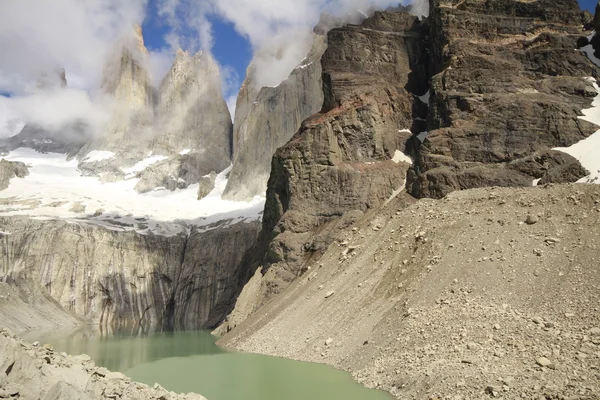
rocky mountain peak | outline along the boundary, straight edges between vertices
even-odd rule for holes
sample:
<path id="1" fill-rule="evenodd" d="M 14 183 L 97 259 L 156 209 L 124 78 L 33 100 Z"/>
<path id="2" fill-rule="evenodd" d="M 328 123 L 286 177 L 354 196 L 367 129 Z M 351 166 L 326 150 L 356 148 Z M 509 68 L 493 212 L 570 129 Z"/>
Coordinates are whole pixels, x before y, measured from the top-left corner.
<path id="1" fill-rule="evenodd" d="M 143 54 L 147 54 L 148 52 L 145 46 L 144 38 L 143 37 L 143 33 L 141 25 L 137 24 L 135 24 L 133 29 L 134 33 L 135 47 L 136 50 Z"/>

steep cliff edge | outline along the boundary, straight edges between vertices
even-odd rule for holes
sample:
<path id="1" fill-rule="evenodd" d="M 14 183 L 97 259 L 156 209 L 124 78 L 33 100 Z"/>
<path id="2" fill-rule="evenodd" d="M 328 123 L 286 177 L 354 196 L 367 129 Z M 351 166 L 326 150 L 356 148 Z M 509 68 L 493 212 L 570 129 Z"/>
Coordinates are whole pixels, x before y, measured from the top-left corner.
<path id="1" fill-rule="evenodd" d="M 321 109 L 323 100 L 320 60 L 327 46 L 325 35 L 315 34 L 310 52 L 300 65 L 293 70 L 288 78 L 276 87 L 264 87 L 257 91 L 253 82 L 253 66 L 250 65 L 237 102 L 234 132 L 235 141 L 233 165 L 224 197 L 233 200 L 248 200 L 265 192 L 270 172 L 272 156 L 277 149 L 287 143 L 297 131 L 302 121 Z"/>
<path id="2" fill-rule="evenodd" d="M 415 160 L 409 179 L 409 192 L 417 197 L 442 197 L 451 191 L 486 186 L 530 186 L 535 178 L 543 182 L 573 182 L 587 174 L 571 156 L 551 151 L 556 147 L 567 147 L 591 135 L 598 127 L 580 118 L 582 109 L 589 107 L 597 92 L 587 77 L 596 76 L 596 68 L 582 52 L 576 51 L 578 38 L 582 36 L 580 11 L 576 0 L 542 0 L 531 2 L 506 0 L 491 2 L 476 0 L 457 1 L 435 0 L 431 2 L 430 66 L 431 78 L 427 132 L 413 143 Z"/>
<path id="3" fill-rule="evenodd" d="M 230 299 L 239 279 L 238 265 L 244 251 L 254 243 L 259 229 L 259 222 L 241 223 L 230 226 L 213 226 L 204 231 L 192 229 L 190 233 L 169 237 L 150 234 L 144 235 L 133 232 L 118 232 L 98 225 L 54 220 L 40 221 L 16 217 L 0 217 L 2 245 L 0 249 L 0 280 L 11 282 L 25 281 L 43 288 L 66 310 L 93 322 L 109 326 L 127 326 L 139 324 L 154 328 L 200 329 L 214 326 L 224 318 L 224 310 L 217 309 L 217 305 Z"/>
<path id="4" fill-rule="evenodd" d="M 155 103 L 155 96 L 150 76 L 146 68 L 148 52 L 144 44 L 141 27 L 137 25 L 131 35 L 125 35 L 115 46 L 104 68 L 101 88 L 102 92 L 110 96 L 114 103 L 111 107 L 111 118 L 107 125 L 100 134 L 84 147 L 82 154 L 88 154 L 91 150 L 111 151 L 120 154 L 133 149 L 139 158 L 144 150 L 138 146 L 149 134 L 150 125 L 153 118 L 153 107 Z M 130 155 L 132 159 L 136 155 Z"/>
<path id="5" fill-rule="evenodd" d="M 414 118 L 419 116 L 422 110 L 415 92 L 424 91 L 427 61 L 421 45 L 427 26 L 416 17 L 400 12 L 377 12 L 360 26 L 352 25 L 331 30 L 328 34 L 328 47 L 321 60 L 323 70 L 324 106 L 321 112 L 307 119 L 291 141 L 277 151 L 273 158 L 260 243 L 267 255 L 258 262 L 270 269 L 271 282 L 267 284 L 272 292 L 277 292 L 300 274 L 304 264 L 314 255 L 319 256 L 333 240 L 337 230 L 361 217 L 368 210 L 375 209 L 403 189 L 410 160 L 403 154 Z"/>

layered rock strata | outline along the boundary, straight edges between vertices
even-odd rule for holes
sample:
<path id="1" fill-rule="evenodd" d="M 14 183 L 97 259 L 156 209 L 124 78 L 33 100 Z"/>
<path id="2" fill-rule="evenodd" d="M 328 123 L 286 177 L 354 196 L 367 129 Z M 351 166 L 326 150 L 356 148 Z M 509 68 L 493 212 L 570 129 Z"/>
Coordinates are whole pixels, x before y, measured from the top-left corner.
<path id="1" fill-rule="evenodd" d="M 0 217 L 0 227 L 9 233 L 1 237 L 3 244 L 0 249 L 0 280 L 11 282 L 25 281 L 42 287 L 66 310 L 96 323 L 108 326 L 140 325 L 160 328 L 197 329 L 214 326 L 225 316 L 224 310 L 216 310 L 218 304 L 232 297 L 239 279 L 238 265 L 244 251 L 253 244 L 259 229 L 259 223 L 239 223 L 232 226 L 215 226 L 206 231 L 191 230 L 190 234 L 168 237 L 110 230 L 100 226 L 60 221 L 37 221 L 15 217 Z"/>
<path id="2" fill-rule="evenodd" d="M 409 191 L 416 197 L 442 197 L 451 191 L 486 186 L 531 186 L 533 178 L 551 182 L 575 181 L 587 174 L 573 158 L 550 151 L 556 147 L 567 147 L 591 135 L 598 127 L 579 118 L 582 109 L 589 108 L 597 93 L 587 77 L 596 76 L 596 68 L 583 53 L 576 50 L 577 40 L 581 35 L 581 14 L 576 0 L 543 0 L 532 2 L 509 0 L 490 2 L 475 0 L 457 1 L 431 0 L 431 31 L 429 37 L 431 82 L 426 137 L 423 142 L 414 138 L 414 152 L 415 162 L 409 178 Z M 546 160 L 542 163 L 530 162 L 531 157 Z"/>
<path id="3" fill-rule="evenodd" d="M 304 271 L 303 266 L 313 257 L 318 257 L 333 240 L 338 230 L 362 217 L 364 213 L 378 207 L 403 189 L 410 160 L 403 155 L 413 121 L 423 110 L 415 93 L 426 91 L 426 55 L 420 45 L 427 26 L 416 17 L 400 12 L 378 12 L 359 26 L 353 25 L 331 30 L 328 34 L 328 47 L 322 58 L 324 105 L 322 111 L 304 121 L 301 128 L 288 143 L 277 151 L 273 158 L 258 254 L 265 254 L 249 269 L 254 273 L 256 263 L 270 269 L 267 294 L 275 293 Z"/>

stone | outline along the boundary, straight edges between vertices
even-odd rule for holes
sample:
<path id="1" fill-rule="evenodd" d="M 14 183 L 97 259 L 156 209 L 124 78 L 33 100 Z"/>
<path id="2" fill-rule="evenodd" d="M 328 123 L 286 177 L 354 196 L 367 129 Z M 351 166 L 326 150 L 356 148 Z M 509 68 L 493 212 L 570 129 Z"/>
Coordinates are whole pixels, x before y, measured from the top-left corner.
<path id="1" fill-rule="evenodd" d="M 29 175 L 29 171 L 27 167 L 23 162 L 9 161 L 3 158 L 0 161 L 0 191 L 8 188 L 10 180 L 16 177 L 19 178 L 23 178 L 28 175 Z"/>
<path id="2" fill-rule="evenodd" d="M 325 295 L 325 298 L 328 298 L 334 295 L 335 293 L 335 291 L 331 290 L 332 291 L 328 291 Z"/>
<path id="3" fill-rule="evenodd" d="M 82 204 L 79 202 L 75 202 L 69 210 L 75 213 L 85 213 L 86 209 L 86 207 Z"/>
<path id="4" fill-rule="evenodd" d="M 493 385 L 488 385 L 485 390 L 485 393 L 489 394 L 493 397 L 498 397 L 501 392 L 501 388 Z"/>
<path id="5" fill-rule="evenodd" d="M 328 338 L 325 342 L 325 345 L 328 346 L 332 344 L 333 343 L 333 339 L 332 338 Z"/>
<path id="6" fill-rule="evenodd" d="M 60 381 L 55 384 L 48 392 L 43 398 L 43 400 L 65 400 L 72 399 L 83 400 L 87 400 L 91 398 L 86 394 L 72 385 L 64 381 Z"/>
<path id="7" fill-rule="evenodd" d="M 554 369 L 556 368 L 556 365 L 546 357 L 541 357 L 536 360 L 536 362 L 537 364 L 543 367 Z"/>
<path id="8" fill-rule="evenodd" d="M 590 335 L 600 335 L 600 327 L 594 327 L 589 330 Z"/>
<path id="9" fill-rule="evenodd" d="M 123 374 L 119 372 L 109 372 L 104 376 L 109 380 L 125 380 L 130 379 Z"/>
<path id="10" fill-rule="evenodd" d="M 217 175 L 214 171 L 208 175 L 200 178 L 197 197 L 199 201 L 200 200 L 207 196 L 214 188 Z"/>
<path id="11" fill-rule="evenodd" d="M 479 346 L 477 343 L 473 342 L 469 342 L 467 345 L 467 349 L 472 350 L 476 350 L 480 347 Z"/>
<path id="12" fill-rule="evenodd" d="M 86 354 L 80 354 L 82 355 L 77 355 L 72 357 L 73 361 L 80 363 L 87 363 L 91 361 L 92 361 L 90 356 Z"/>
<path id="13" fill-rule="evenodd" d="M 539 219 L 537 216 L 533 215 L 528 215 L 525 221 L 527 225 L 532 225 L 536 224 L 539 220 Z"/>

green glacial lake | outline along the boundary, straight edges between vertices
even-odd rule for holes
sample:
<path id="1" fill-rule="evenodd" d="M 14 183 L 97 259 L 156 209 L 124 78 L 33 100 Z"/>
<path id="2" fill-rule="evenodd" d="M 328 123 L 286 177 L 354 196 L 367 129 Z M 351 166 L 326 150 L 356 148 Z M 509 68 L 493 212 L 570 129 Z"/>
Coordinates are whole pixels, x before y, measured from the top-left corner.
<path id="1" fill-rule="evenodd" d="M 156 382 L 171 391 L 200 393 L 209 400 L 390 400 L 385 392 L 367 389 L 354 381 L 349 374 L 320 364 L 306 363 L 266 356 L 225 351 L 215 345 L 215 338 L 207 332 L 175 332 L 133 336 L 129 335 L 102 335 L 98 332 L 80 332 L 55 338 L 30 335 L 27 339 L 52 344 L 56 351 L 72 354 L 88 354 L 99 365 L 114 371 L 120 371 L 137 381 L 152 385 Z"/>

